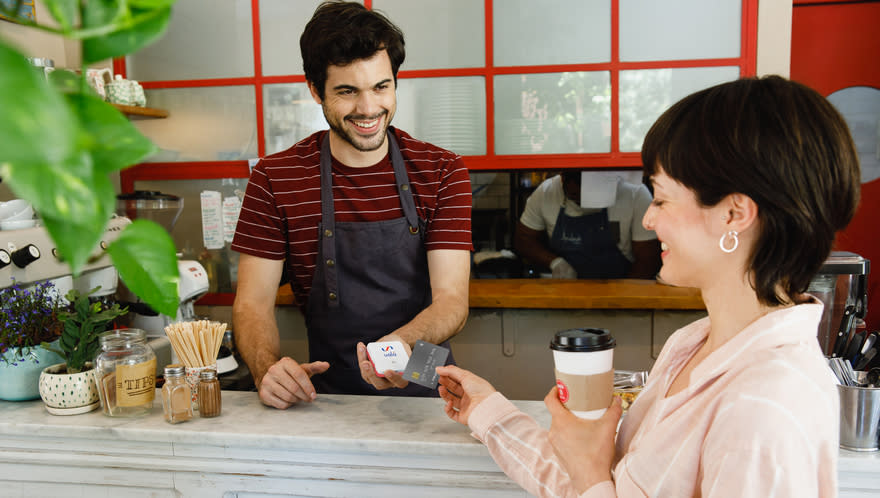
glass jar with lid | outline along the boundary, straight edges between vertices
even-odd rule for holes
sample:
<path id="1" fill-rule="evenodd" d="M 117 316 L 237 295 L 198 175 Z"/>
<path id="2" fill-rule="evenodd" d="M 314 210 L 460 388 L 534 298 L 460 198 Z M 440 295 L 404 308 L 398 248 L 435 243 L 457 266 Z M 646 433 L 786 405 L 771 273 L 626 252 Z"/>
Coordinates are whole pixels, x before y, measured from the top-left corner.
<path id="1" fill-rule="evenodd" d="M 101 351 L 96 360 L 96 378 L 102 409 L 105 415 L 116 417 L 132 417 L 145 415 L 151 410 L 155 396 L 155 382 L 156 356 L 152 349 L 146 342 L 145 332 L 140 329 L 129 328 L 107 331 L 100 336 Z"/>

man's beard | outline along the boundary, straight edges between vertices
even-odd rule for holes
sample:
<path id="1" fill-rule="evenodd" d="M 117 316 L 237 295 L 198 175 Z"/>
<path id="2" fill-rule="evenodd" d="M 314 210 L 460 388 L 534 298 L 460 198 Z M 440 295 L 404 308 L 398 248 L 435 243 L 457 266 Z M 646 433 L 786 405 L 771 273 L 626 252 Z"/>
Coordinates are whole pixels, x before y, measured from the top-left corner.
<path id="1" fill-rule="evenodd" d="M 358 151 L 365 152 L 375 151 L 384 145 L 385 137 L 389 124 L 388 119 L 388 112 L 386 111 L 379 115 L 372 118 L 375 119 L 382 115 L 384 125 L 383 130 L 372 137 L 364 139 L 351 130 L 347 130 L 343 124 L 353 117 L 351 116 L 344 117 L 341 123 L 329 118 L 324 108 L 324 115 L 331 129 L 338 136 L 347 142 Z M 371 141 L 365 144 L 365 140 Z M 351 126 L 357 126 L 352 123 Z M 375 143 L 371 142 L 375 139 Z"/>

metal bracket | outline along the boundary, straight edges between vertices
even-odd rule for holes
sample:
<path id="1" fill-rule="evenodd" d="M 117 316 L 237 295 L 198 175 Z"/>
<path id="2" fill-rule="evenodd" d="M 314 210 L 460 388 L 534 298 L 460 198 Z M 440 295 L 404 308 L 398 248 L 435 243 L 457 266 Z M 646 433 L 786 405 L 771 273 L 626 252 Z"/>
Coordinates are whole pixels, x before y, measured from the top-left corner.
<path id="1" fill-rule="evenodd" d="M 509 310 L 501 310 L 502 352 L 503 356 L 511 357 L 515 355 L 516 337 L 516 321 Z"/>

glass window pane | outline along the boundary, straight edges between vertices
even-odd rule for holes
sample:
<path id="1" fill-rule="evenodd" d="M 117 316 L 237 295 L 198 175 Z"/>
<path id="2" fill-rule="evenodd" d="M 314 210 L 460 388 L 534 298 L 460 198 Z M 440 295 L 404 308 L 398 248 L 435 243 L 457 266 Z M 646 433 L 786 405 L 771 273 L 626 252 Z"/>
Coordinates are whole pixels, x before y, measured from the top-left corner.
<path id="1" fill-rule="evenodd" d="M 493 0 L 493 34 L 494 66 L 503 66 L 568 64 L 610 62 L 610 31 L 611 21 L 610 0 Z"/>
<path id="2" fill-rule="evenodd" d="M 706 67 L 702 68 L 688 68 L 620 71 L 619 94 L 620 104 L 619 121 L 620 131 L 619 138 L 621 152 L 631 152 L 640 150 L 644 137 L 654 122 L 663 112 L 680 99 L 694 92 L 720 83 L 737 79 L 739 75 L 739 67 Z"/>
<path id="3" fill-rule="evenodd" d="M 497 154 L 522 154 L 610 152 L 610 75 L 608 71 L 596 72 L 574 72 L 539 74 L 503 75 L 495 77 L 495 134 Z"/>
<path id="4" fill-rule="evenodd" d="M 262 74 L 270 76 L 281 75 L 300 75 L 304 73 L 299 41 L 306 24 L 311 18 L 315 10 L 322 0 L 260 0 L 259 5 L 262 68 Z"/>
<path id="5" fill-rule="evenodd" d="M 265 149 L 267 155 L 287 149 L 297 142 L 320 130 L 328 128 L 321 106 L 314 101 L 305 83 L 295 83 L 291 84 L 275 84 L 263 86 L 264 95 L 263 99 L 264 111 Z"/>
<path id="6" fill-rule="evenodd" d="M 146 90 L 148 106 L 169 110 L 169 117 L 164 119 L 145 119 L 132 122 L 162 150 L 153 156 L 148 161 L 168 162 L 173 161 L 197 161 L 240 160 L 258 157 L 254 88 L 250 86 L 228 86 L 179 89 Z"/>
<path id="7" fill-rule="evenodd" d="M 209 292 L 235 292 L 238 270 L 238 253 L 230 249 L 230 242 L 226 243 L 222 249 L 205 249 L 203 237 L 200 195 L 202 191 L 219 191 L 223 198 L 235 195 L 242 199 L 247 185 L 248 178 L 219 179 L 170 180 L 152 181 L 135 181 L 135 189 L 142 190 L 156 191 L 181 197 L 183 201 L 183 208 L 172 230 L 171 235 L 182 260 L 198 260 L 205 268 L 209 282 Z"/>
<path id="8" fill-rule="evenodd" d="M 661 2 L 638 0 L 620 0 L 620 61 L 678 60 L 689 59 L 732 58 L 740 56 L 740 43 L 742 0 L 668 0 Z"/>
<path id="9" fill-rule="evenodd" d="M 448 0 L 441 2 L 433 0 L 373 0 L 373 8 L 386 14 L 404 33 L 406 45 L 406 58 L 402 70 L 467 67 L 482 67 L 485 62 L 485 33 L 484 2 L 471 0 Z"/>
<path id="10" fill-rule="evenodd" d="M 253 43 L 250 0 L 187 0 L 175 3 L 168 31 L 159 40 L 126 58 L 129 79 L 148 81 L 165 80 L 222 78 L 254 76 Z"/>
<path id="11" fill-rule="evenodd" d="M 407 78 L 398 80 L 397 101 L 397 111 L 392 124 L 419 139 L 450 150 L 462 155 L 482 155 L 486 153 L 486 114 L 485 81 L 484 77 L 455 77 L 451 78 Z"/>

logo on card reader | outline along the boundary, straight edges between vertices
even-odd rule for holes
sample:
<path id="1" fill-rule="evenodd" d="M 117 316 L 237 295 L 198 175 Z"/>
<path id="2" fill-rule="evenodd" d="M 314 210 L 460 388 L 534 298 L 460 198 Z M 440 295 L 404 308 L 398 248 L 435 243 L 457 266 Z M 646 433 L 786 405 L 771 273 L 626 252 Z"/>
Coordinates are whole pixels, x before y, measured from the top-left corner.
<path id="1" fill-rule="evenodd" d="M 380 347 L 380 351 L 382 352 L 384 357 L 388 358 L 390 357 L 394 357 L 398 356 L 394 349 L 392 345 L 389 345 L 384 347 Z"/>

